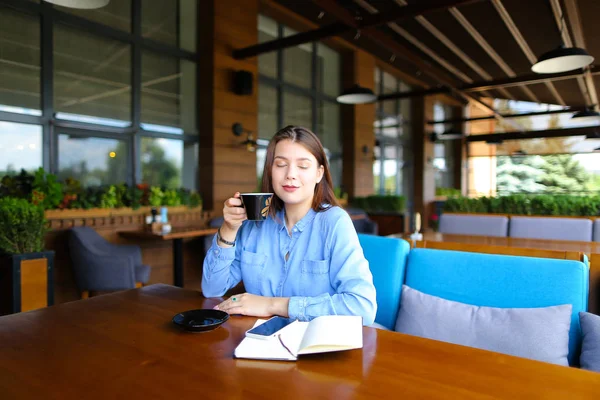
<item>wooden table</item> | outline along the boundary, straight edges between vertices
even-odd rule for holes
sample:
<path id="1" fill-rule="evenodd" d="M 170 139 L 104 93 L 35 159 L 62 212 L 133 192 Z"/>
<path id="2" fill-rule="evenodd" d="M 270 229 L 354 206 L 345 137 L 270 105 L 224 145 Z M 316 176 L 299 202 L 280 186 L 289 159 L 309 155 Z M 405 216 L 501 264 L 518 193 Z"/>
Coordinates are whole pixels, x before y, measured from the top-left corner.
<path id="1" fill-rule="evenodd" d="M 149 231 L 120 231 L 118 232 L 120 236 L 133 239 L 144 239 L 167 240 L 172 240 L 173 250 L 173 264 L 174 286 L 183 287 L 184 280 L 183 273 L 183 239 L 186 238 L 201 237 L 216 234 L 217 230 L 216 228 L 174 228 L 169 234 L 160 234 Z"/>
<path id="2" fill-rule="evenodd" d="M 497 237 L 468 235 L 446 234 L 435 232 L 425 232 L 423 235 L 423 240 L 430 241 L 437 241 L 461 243 L 478 244 L 515 247 L 532 248 L 550 250 L 573 251 L 583 252 L 589 256 L 591 253 L 600 253 L 600 242 L 567 241 L 563 240 L 531 239 L 508 237 Z M 411 243 L 410 234 L 394 234 L 387 237 L 403 238 Z"/>
<path id="3" fill-rule="evenodd" d="M 600 374 L 370 328 L 364 328 L 364 349 L 306 356 L 295 362 L 236 360 L 232 358 L 234 349 L 254 322 L 255 318 L 235 316 L 216 330 L 203 333 L 188 333 L 180 330 L 171 323 L 172 316 L 183 310 L 215 306 L 221 299 L 205 299 L 197 292 L 166 285 L 151 286 L 82 300 L 30 312 L 0 317 L 0 399 L 7 399 L 153 399 L 372 399 L 389 398 L 412 399 L 476 399 L 487 398 L 510 399 L 597 399 L 600 392 Z"/>

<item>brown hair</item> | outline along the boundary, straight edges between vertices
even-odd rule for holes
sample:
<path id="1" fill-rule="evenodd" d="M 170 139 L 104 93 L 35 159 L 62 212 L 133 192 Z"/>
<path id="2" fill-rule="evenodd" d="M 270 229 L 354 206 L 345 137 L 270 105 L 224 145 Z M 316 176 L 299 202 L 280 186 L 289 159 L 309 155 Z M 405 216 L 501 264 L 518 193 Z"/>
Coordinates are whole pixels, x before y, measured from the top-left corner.
<path id="1" fill-rule="evenodd" d="M 323 146 L 317 136 L 311 131 L 303 127 L 289 125 L 277 132 L 273 137 L 268 145 L 263 173 L 262 184 L 262 192 L 274 193 L 270 209 L 271 216 L 275 217 L 276 213 L 285 207 L 283 201 L 275 194 L 272 182 L 272 168 L 274 161 L 276 144 L 281 141 L 288 140 L 298 143 L 305 147 L 316 159 L 319 166 L 323 166 L 324 170 L 323 177 L 320 182 L 316 184 L 311 208 L 317 212 L 323 211 L 329 208 L 329 206 L 339 206 L 338 202 L 334 195 L 332 179 L 329 166 Z"/>

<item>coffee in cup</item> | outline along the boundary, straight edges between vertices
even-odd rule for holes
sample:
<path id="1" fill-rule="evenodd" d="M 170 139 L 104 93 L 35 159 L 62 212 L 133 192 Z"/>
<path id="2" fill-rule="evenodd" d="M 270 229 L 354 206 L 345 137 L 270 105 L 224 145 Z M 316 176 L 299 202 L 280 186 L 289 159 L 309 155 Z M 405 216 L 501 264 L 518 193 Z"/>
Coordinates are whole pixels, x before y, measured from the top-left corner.
<path id="1" fill-rule="evenodd" d="M 266 219 L 269 213 L 273 193 L 243 193 L 239 196 L 241 196 L 243 206 L 246 210 L 248 220 L 262 221 Z"/>

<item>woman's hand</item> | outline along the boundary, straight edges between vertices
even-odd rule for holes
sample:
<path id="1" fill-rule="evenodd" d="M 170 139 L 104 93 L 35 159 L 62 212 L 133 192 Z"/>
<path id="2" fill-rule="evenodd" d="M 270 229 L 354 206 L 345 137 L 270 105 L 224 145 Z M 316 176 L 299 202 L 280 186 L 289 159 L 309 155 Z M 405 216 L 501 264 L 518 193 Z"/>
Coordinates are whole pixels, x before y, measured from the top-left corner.
<path id="1" fill-rule="evenodd" d="M 224 222 L 220 231 L 221 237 L 229 241 L 233 242 L 241 225 L 242 225 L 243 221 L 247 219 L 246 210 L 242 207 L 242 203 L 239 192 L 236 192 L 233 197 L 228 199 L 225 201 L 223 210 Z"/>
<path id="2" fill-rule="evenodd" d="M 276 315 L 288 317 L 288 310 L 289 298 L 273 297 L 267 297 L 255 295 L 247 293 L 242 293 L 244 294 L 235 295 L 213 308 L 229 313 L 227 314 L 238 314 L 259 317 L 269 317 Z"/>

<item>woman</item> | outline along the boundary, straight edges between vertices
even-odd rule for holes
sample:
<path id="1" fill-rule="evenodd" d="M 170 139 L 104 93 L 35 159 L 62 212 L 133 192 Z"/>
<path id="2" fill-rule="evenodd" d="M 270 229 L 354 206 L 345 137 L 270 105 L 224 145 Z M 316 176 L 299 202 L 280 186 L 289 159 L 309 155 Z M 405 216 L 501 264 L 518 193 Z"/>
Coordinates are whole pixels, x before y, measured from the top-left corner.
<path id="1" fill-rule="evenodd" d="M 242 280 L 247 293 L 233 296 L 215 307 L 228 313 L 264 317 L 277 315 L 305 321 L 321 315 L 361 315 L 365 325 L 373 324 L 377 307 L 371 273 L 349 215 L 337 205 L 325 152 L 317 136 L 306 128 L 289 126 L 275 133 L 267 149 L 262 188 L 264 192 L 274 193 L 267 220 L 259 222 L 248 221 L 238 193 L 224 203 L 224 220 L 204 261 L 202 289 L 206 297 L 220 297 Z"/>

